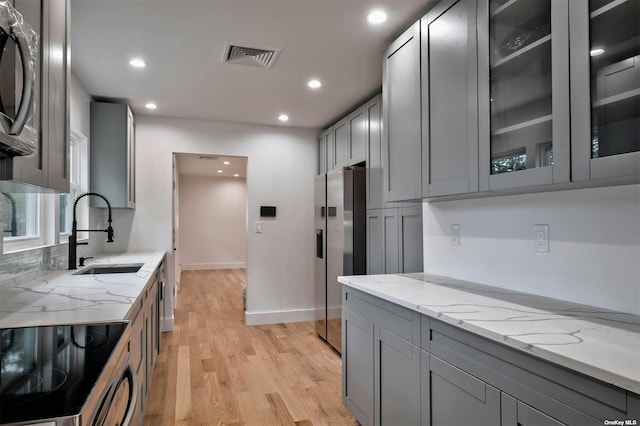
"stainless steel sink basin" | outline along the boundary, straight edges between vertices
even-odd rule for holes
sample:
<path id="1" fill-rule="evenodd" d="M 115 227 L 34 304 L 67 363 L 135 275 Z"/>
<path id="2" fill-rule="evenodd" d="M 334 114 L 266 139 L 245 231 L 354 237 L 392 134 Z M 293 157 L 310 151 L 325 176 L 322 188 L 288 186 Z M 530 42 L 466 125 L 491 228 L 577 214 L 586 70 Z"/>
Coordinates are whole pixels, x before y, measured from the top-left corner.
<path id="1" fill-rule="evenodd" d="M 89 266 L 73 274 L 76 275 L 85 275 L 108 274 L 135 273 L 137 273 L 144 264 L 142 263 L 136 263 L 134 264 L 98 264 Z"/>

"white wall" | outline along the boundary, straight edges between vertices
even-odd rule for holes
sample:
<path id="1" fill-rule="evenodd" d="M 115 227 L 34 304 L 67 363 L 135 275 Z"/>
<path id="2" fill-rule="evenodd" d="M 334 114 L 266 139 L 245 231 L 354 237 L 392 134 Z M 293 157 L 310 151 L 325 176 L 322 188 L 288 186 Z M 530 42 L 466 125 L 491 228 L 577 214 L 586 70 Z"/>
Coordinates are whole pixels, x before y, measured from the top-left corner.
<path id="1" fill-rule="evenodd" d="M 246 244 L 247 224 L 246 215 L 247 201 L 246 180 L 242 178 L 209 176 L 180 175 L 178 186 L 180 199 L 179 233 L 180 241 L 180 264 L 183 269 L 207 269 L 244 268 L 246 264 Z"/>
<path id="2" fill-rule="evenodd" d="M 248 208 L 247 261 L 247 323 L 296 321 L 313 319 L 313 260 L 314 256 L 313 201 L 313 183 L 317 160 L 316 131 L 275 126 L 260 126 L 222 122 L 137 116 L 136 147 L 137 206 L 135 211 L 118 211 L 114 216 L 114 229 L 123 237 L 105 249 L 137 251 L 166 250 L 172 265 L 171 219 L 172 179 L 172 156 L 174 152 L 248 157 L 247 178 Z M 277 205 L 278 217 L 274 220 L 264 222 L 264 232 L 260 234 L 251 232 L 259 218 L 259 205 Z"/>
<path id="3" fill-rule="evenodd" d="M 480 199 L 427 203 L 423 205 L 424 235 L 424 263 L 425 271 L 457 278 L 640 315 L 640 185 L 621 186 L 506 196 Z M 550 224 L 550 253 L 536 253 L 534 249 L 534 224 Z M 460 224 L 460 246 L 452 246 L 450 242 L 450 224 Z"/>

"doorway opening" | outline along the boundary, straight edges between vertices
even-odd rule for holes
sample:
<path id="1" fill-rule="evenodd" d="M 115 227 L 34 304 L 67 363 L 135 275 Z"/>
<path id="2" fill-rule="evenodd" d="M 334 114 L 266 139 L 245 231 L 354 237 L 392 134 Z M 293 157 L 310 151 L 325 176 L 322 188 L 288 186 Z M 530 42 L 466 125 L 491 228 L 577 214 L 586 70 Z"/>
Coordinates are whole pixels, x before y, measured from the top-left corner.
<path id="1" fill-rule="evenodd" d="M 174 281 L 178 300 L 183 274 L 200 275 L 206 279 L 197 282 L 207 282 L 207 271 L 218 270 L 237 270 L 233 277 L 246 276 L 247 254 L 247 213 L 248 205 L 246 177 L 248 158 L 244 157 L 206 154 L 173 153 L 173 215 Z M 237 284 L 243 286 L 241 294 L 245 294 L 246 278 Z M 221 274 L 208 274 L 217 277 Z"/>

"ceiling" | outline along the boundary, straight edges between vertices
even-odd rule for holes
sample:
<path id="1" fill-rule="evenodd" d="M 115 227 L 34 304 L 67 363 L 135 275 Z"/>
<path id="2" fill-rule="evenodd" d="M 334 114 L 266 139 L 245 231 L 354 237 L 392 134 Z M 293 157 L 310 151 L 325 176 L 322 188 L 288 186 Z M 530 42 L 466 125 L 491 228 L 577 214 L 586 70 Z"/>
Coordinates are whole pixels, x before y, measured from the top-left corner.
<path id="1" fill-rule="evenodd" d="M 246 178 L 247 157 L 225 156 L 204 155 L 192 154 L 176 154 L 176 170 L 178 175 L 189 175 L 202 176 Z M 223 164 L 227 162 L 230 164 Z"/>
<path id="2" fill-rule="evenodd" d="M 380 89 L 382 77 L 382 55 L 386 46 L 426 10 L 434 0 L 97 0 L 71 0 L 71 45 L 72 71 L 94 98 L 128 103 L 137 114 L 312 128 L 323 128 Z M 282 49 L 272 69 L 221 63 L 225 43 L 239 43 L 262 47 Z M 366 21 L 367 13 L 375 8 L 387 10 L 388 21 L 375 27 Z M 133 69 L 128 63 L 132 57 L 143 57 L 148 65 L 143 69 Z M 312 78 L 320 79 L 324 86 L 317 90 L 307 89 L 306 82 Z M 150 100 L 159 106 L 152 112 L 143 107 Z M 289 114 L 290 120 L 284 124 L 277 120 L 281 113 Z"/>

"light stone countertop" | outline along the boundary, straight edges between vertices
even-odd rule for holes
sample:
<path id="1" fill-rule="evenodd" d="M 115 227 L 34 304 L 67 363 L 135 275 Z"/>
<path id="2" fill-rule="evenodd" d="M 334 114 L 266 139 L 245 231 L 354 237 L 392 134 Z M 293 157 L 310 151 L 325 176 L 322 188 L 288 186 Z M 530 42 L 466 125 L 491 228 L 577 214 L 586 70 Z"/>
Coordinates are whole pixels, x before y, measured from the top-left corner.
<path id="1" fill-rule="evenodd" d="M 165 256 L 164 251 L 155 253 L 132 253 L 99 256 L 86 262 L 86 267 L 101 264 L 120 264 L 143 263 L 141 269 L 135 273 L 106 274 L 98 275 L 72 275 L 85 267 L 79 267 L 77 271 L 59 270 L 23 284 L 0 286 L 0 328 L 9 328 L 66 324 L 104 323 L 124 320 L 136 300 L 152 279 L 155 270 Z"/>
<path id="2" fill-rule="evenodd" d="M 640 316 L 598 308 L 424 273 L 397 275 L 370 275 L 337 277 L 340 283 L 421 313 L 576 371 L 635 393 L 640 393 Z"/>

